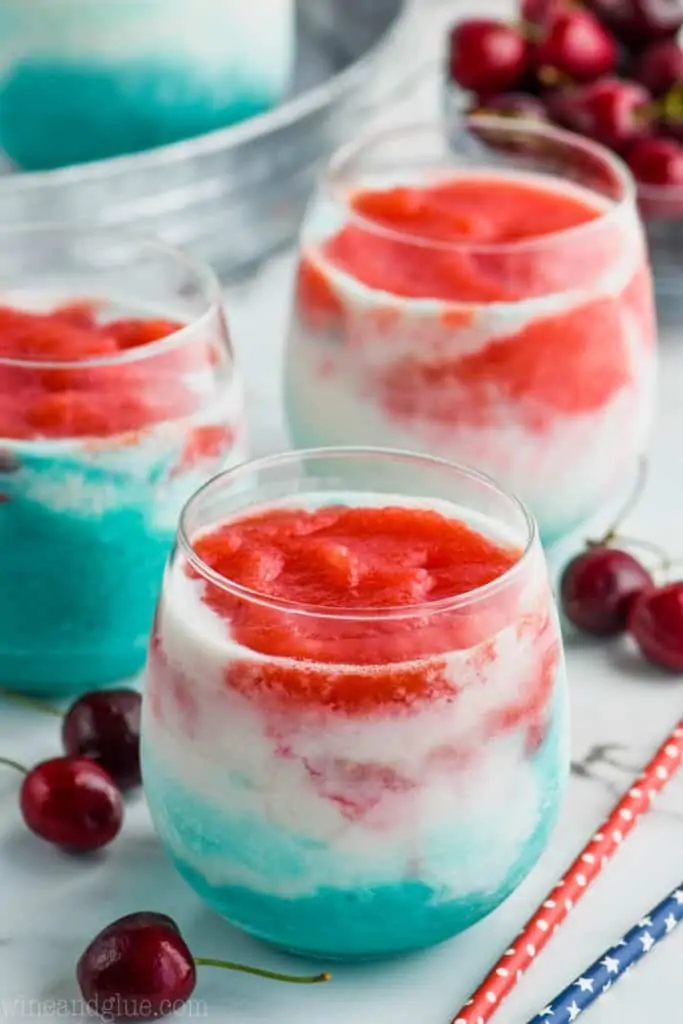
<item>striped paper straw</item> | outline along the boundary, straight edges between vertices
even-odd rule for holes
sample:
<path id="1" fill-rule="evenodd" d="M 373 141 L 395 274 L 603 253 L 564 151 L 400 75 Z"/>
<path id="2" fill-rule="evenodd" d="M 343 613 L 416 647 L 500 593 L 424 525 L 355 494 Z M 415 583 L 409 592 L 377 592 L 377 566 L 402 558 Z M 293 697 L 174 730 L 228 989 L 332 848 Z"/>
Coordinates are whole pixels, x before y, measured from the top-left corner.
<path id="1" fill-rule="evenodd" d="M 572 1024 L 586 1008 L 593 1004 L 663 939 L 673 932 L 683 917 L 683 883 L 643 918 L 613 946 L 604 953 L 557 997 L 526 1024 Z"/>
<path id="2" fill-rule="evenodd" d="M 642 814 L 649 810 L 652 800 L 668 783 L 680 766 L 683 755 L 683 720 L 681 720 L 640 776 L 623 796 L 568 870 L 527 923 L 513 944 L 503 955 L 467 1003 L 451 1020 L 451 1024 L 485 1024 L 522 977 L 527 969 L 609 861 L 616 850 L 636 825 Z"/>

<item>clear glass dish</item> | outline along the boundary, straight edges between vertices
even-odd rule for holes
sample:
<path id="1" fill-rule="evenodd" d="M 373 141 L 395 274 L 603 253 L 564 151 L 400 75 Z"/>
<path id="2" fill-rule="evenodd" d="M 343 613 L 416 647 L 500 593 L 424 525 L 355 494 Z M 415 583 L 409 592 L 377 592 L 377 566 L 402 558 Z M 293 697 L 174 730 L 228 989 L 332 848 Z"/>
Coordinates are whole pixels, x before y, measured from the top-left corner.
<path id="1" fill-rule="evenodd" d="M 404 79 L 407 55 L 413 58 L 421 19 L 407 17 L 407 0 L 296 0 L 296 56 L 292 87 L 281 104 L 241 123 L 142 152 L 54 170 L 16 173 L 7 161 L 0 162 L 0 221 L 7 226 L 58 219 L 67 222 L 127 226 L 192 250 L 225 277 L 240 274 L 295 236 L 305 204 L 322 161 L 357 128 L 374 104 L 383 102 Z M 118 12 L 122 3 L 103 0 L 60 0 L 64 4 L 85 2 L 95 18 L 100 8 Z M 36 5 L 11 0 L 11 6 L 31 12 Z M 125 2 L 123 6 L 131 10 L 139 5 Z"/>
<path id="2" fill-rule="evenodd" d="M 282 101 L 290 83 L 294 60 L 295 32 L 295 0 L 259 0 L 257 7 L 235 0 L 148 0 L 125 3 L 85 0 L 6 0 L 0 7 L 0 145 L 16 166 L 28 171 L 41 171 L 135 153 L 205 134 L 267 111 Z"/>

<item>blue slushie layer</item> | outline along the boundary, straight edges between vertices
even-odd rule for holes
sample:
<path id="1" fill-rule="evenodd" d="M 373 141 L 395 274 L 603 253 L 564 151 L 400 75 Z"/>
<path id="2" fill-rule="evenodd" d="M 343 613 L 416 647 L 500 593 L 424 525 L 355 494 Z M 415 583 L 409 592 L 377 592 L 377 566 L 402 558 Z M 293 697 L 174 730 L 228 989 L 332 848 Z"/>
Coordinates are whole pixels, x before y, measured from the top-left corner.
<path id="1" fill-rule="evenodd" d="M 20 0 L 10 0 L 0 8 L 0 140 L 9 157 L 26 170 L 42 170 L 138 152 L 226 127 L 268 110 L 282 100 L 290 79 L 294 54 L 294 0 L 262 0 L 251 6 L 239 0 L 148 0 L 127 4 L 104 0 L 69 0 L 35 6 Z"/>

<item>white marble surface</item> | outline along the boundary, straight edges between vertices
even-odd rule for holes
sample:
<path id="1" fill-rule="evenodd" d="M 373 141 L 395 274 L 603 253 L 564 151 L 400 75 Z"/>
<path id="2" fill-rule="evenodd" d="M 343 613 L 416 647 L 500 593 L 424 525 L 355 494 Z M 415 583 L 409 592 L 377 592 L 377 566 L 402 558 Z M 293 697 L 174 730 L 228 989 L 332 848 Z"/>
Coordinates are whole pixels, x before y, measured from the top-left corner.
<path id="1" fill-rule="evenodd" d="M 683 680 L 664 678 L 647 668 L 625 644 L 599 645 L 569 640 L 568 649 L 575 768 L 560 823 L 548 852 L 526 883 L 498 912 L 463 936 L 429 953 L 383 965 L 336 968 L 330 985 L 301 989 L 202 968 L 194 1002 L 179 1016 L 235 1024 L 449 1024 L 452 1016 L 599 822 L 683 711 Z M 74 977 L 76 959 L 95 931 L 116 917 L 142 908 L 163 910 L 177 918 L 196 954 L 237 958 L 275 969 L 306 970 L 308 966 L 272 951 L 240 934 L 204 908 L 167 863 L 155 838 L 141 796 L 129 803 L 123 835 L 101 856 L 79 861 L 42 844 L 23 828 L 17 807 L 17 781 L 13 772 L 0 772 L 0 1021 L 84 1022 Z M 523 1024 L 606 946 L 683 878 L 683 778 L 674 781 L 494 1019 L 499 1024 Z M 231 289 L 227 297 L 234 338 L 246 375 L 251 410 L 253 448 L 258 454 L 285 447 L 279 395 L 280 364 L 292 275 L 291 256 L 271 262 L 252 283 Z M 629 525 L 630 532 L 655 540 L 683 557 L 681 528 L 683 417 L 683 338 L 671 330 L 662 340 L 662 368 L 658 420 L 647 489 Z M 683 930 L 679 930 L 612 992 L 581 1018 L 596 1024 L 678 1024 L 683 1018 Z M 37 714 L 0 704 L 0 753 L 31 763 L 60 752 L 56 722 Z M 429 104 L 429 86 L 418 104 Z"/>

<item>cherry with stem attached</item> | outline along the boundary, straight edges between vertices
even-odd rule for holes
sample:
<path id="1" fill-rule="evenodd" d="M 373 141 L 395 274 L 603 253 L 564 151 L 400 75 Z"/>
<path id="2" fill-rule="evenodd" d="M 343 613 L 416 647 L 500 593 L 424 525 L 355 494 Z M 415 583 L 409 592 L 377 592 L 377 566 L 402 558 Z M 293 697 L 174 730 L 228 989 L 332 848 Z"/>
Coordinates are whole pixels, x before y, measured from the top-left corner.
<path id="1" fill-rule="evenodd" d="M 64 750 L 69 754 L 88 758 L 96 762 L 112 776 L 121 790 L 128 790 L 141 784 L 140 756 L 140 731 L 141 695 L 132 689 L 122 689 L 98 691 L 86 694 L 75 701 L 68 710 L 63 720 L 62 737 Z"/>
<path id="2" fill-rule="evenodd" d="M 575 82 L 590 82 L 613 72 L 616 68 L 618 55 L 616 44 L 612 37 L 590 11 L 574 8 L 568 8 L 557 13 L 548 24 L 533 52 L 535 64 L 540 69 L 548 68 Z"/>
<path id="3" fill-rule="evenodd" d="M 20 810 L 25 823 L 33 833 L 49 843 L 77 853 L 93 852 L 110 843 L 120 831 L 123 819 L 123 804 L 120 792 L 111 776 L 97 764 L 85 758 L 61 757 L 45 761 L 29 769 L 13 759 L 2 757 L 0 764 L 15 770 L 24 776 L 19 795 Z"/>
<path id="4" fill-rule="evenodd" d="M 130 914 L 109 924 L 90 942 L 78 961 L 76 975 L 80 990 L 88 1006 L 96 1013 L 120 1019 L 153 1020 L 178 1010 L 191 996 L 196 986 L 198 966 L 207 966 L 254 975 L 264 979 L 293 984 L 308 985 L 329 981 L 330 975 L 326 972 L 312 976 L 289 975 L 229 961 L 193 956 L 176 923 L 166 915 L 148 911 Z"/>
<path id="5" fill-rule="evenodd" d="M 75 700 L 65 713 L 41 701 L 8 691 L 0 691 L 1 695 L 11 702 L 62 718 L 62 742 L 65 753 L 73 757 L 83 757 L 95 762 L 112 777 L 122 792 L 141 785 L 140 758 L 140 727 L 141 697 L 137 691 L 125 688 L 88 692 Z"/>
<path id="6" fill-rule="evenodd" d="M 652 575 L 636 557 L 618 545 L 627 541 L 619 535 L 619 525 L 632 511 L 642 492 L 646 477 L 646 464 L 641 460 L 637 481 L 616 523 L 599 542 L 588 542 L 587 549 L 571 560 L 565 568 L 560 581 L 560 593 L 562 608 L 567 619 L 581 631 L 596 636 L 604 637 L 619 635 L 626 630 L 632 606 L 638 595 L 654 585 Z M 629 545 L 662 554 L 658 548 L 646 542 L 627 540 Z"/>
<path id="7" fill-rule="evenodd" d="M 650 574 L 634 556 L 618 548 L 599 546 L 585 551 L 570 562 L 563 574 L 560 587 L 562 606 L 564 613 L 571 623 L 583 632 L 600 637 L 616 636 L 625 631 L 631 606 L 636 597 L 653 582 Z"/>
<path id="8" fill-rule="evenodd" d="M 624 152 L 637 141 L 651 135 L 652 98 L 649 92 L 639 83 L 615 77 L 607 77 L 558 92 L 549 103 L 550 112 L 554 120 L 562 126 L 592 139 L 617 152 Z"/>
<path id="9" fill-rule="evenodd" d="M 657 545 L 622 536 L 616 524 L 598 543 L 589 543 L 587 549 L 569 562 L 563 574 L 560 585 L 562 607 L 567 618 L 582 631 L 598 636 L 614 636 L 628 631 L 646 660 L 672 673 L 683 674 L 683 581 L 671 581 L 658 585 L 640 561 L 617 544 L 643 549 L 660 557 L 658 571 L 670 572 L 674 563 Z M 642 461 L 637 483 L 619 518 L 622 522 L 637 503 L 645 482 L 646 466 Z"/>

